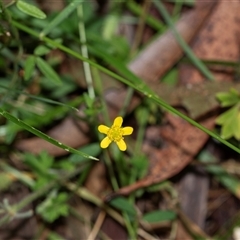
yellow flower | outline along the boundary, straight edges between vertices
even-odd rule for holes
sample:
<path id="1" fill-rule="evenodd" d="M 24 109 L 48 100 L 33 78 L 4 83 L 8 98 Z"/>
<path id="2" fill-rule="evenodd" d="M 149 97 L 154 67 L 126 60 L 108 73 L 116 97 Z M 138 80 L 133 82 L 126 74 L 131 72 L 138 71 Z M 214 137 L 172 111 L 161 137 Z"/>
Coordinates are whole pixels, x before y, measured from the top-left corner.
<path id="1" fill-rule="evenodd" d="M 123 118 L 119 116 L 120 117 L 116 117 L 113 124 L 110 128 L 104 125 L 99 125 L 98 130 L 98 131 L 107 135 L 101 142 L 100 144 L 101 148 L 106 148 L 108 147 L 110 143 L 114 141 L 118 146 L 121 151 L 125 151 L 127 148 L 125 141 L 124 143 L 124 138 L 123 136 L 132 134 L 133 130 L 133 128 L 131 127 L 120 127 L 122 126 Z"/>

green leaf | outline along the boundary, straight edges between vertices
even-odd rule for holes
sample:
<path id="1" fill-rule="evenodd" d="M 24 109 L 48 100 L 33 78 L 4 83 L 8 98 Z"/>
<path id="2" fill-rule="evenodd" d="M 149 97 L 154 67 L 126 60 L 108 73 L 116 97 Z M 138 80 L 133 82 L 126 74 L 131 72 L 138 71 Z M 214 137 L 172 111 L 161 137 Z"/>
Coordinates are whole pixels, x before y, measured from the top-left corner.
<path id="1" fill-rule="evenodd" d="M 35 65 L 35 56 L 30 56 L 26 59 L 24 69 L 24 80 L 29 80 L 31 77 L 33 73 Z"/>
<path id="2" fill-rule="evenodd" d="M 48 185 L 48 183 L 54 179 L 54 176 L 47 175 L 49 176 L 38 175 L 34 185 L 31 187 L 33 191 L 39 190 L 43 188 L 44 188 L 44 186 Z"/>
<path id="3" fill-rule="evenodd" d="M 228 92 L 221 92 L 216 95 L 217 99 L 221 102 L 221 106 L 224 107 L 228 107 L 234 105 L 239 102 L 240 102 L 240 96 L 237 90 L 235 89 L 230 89 L 230 91 Z"/>
<path id="4" fill-rule="evenodd" d="M 12 175 L 8 174 L 10 173 L 0 172 L 0 191 L 3 191 L 9 189 L 9 188 L 13 181 L 13 179 Z"/>
<path id="5" fill-rule="evenodd" d="M 40 37 L 46 36 L 49 33 L 55 28 L 69 16 L 81 3 L 82 5 L 83 0 L 73 0 L 70 4 L 63 9 L 51 22 L 47 25 L 46 26 L 40 34 Z"/>
<path id="6" fill-rule="evenodd" d="M 231 192 L 236 196 L 239 198 L 240 198 L 240 180 L 237 178 L 227 173 L 223 167 L 215 165 L 211 165 L 206 167 L 207 171 L 213 174 L 220 183 L 224 186 Z"/>
<path id="7" fill-rule="evenodd" d="M 137 155 L 133 157 L 130 161 L 132 165 L 133 171 L 136 171 L 137 175 L 136 177 L 139 179 L 143 178 L 147 174 L 149 167 L 149 162 L 148 158 L 144 155 Z"/>
<path id="8" fill-rule="evenodd" d="M 166 83 L 170 85 L 175 85 L 177 83 L 178 75 L 178 71 L 180 71 L 176 68 L 173 68 L 165 74 L 163 78 L 162 76 L 161 82 Z"/>
<path id="9" fill-rule="evenodd" d="M 240 115 L 239 104 L 231 108 L 227 111 L 222 114 L 216 119 L 216 123 L 220 125 L 222 125 L 221 132 L 221 137 L 225 139 L 232 138 L 230 137 L 234 137 L 238 140 L 240 140 Z"/>
<path id="10" fill-rule="evenodd" d="M 83 93 L 84 100 L 88 108 L 92 108 L 94 103 L 94 99 L 89 96 L 89 94 L 85 93 Z"/>
<path id="11" fill-rule="evenodd" d="M 101 151 L 101 149 L 99 143 L 94 143 L 90 144 L 79 149 L 82 153 L 83 152 L 87 154 L 90 154 L 95 157 L 99 155 Z M 76 164 L 79 163 L 80 163 L 86 160 L 87 159 L 83 157 L 78 155 L 79 154 L 73 154 L 69 157 L 69 161 Z"/>
<path id="12" fill-rule="evenodd" d="M 91 53 L 96 56 L 102 59 L 111 66 L 120 74 L 125 77 L 128 78 L 127 82 L 129 81 L 133 84 L 140 87 L 144 88 L 144 89 L 146 92 L 151 91 L 146 84 L 144 84 L 142 80 L 127 68 L 125 64 L 120 60 L 115 58 L 105 50 L 103 49 L 98 45 L 94 45 L 94 47 L 93 48 L 90 44 L 88 47 L 88 48 Z"/>
<path id="13" fill-rule="evenodd" d="M 139 106 L 136 110 L 136 118 L 139 124 L 139 125 L 144 126 L 147 124 L 149 116 L 149 109 L 144 106 Z"/>
<path id="14" fill-rule="evenodd" d="M 39 45 L 39 46 L 35 48 L 34 53 L 36 55 L 41 56 L 45 55 L 51 51 L 52 50 L 47 47 L 43 45 Z"/>
<path id="15" fill-rule="evenodd" d="M 26 185 L 30 187 L 33 187 L 35 183 L 35 180 L 31 179 L 33 178 L 31 177 L 24 172 L 18 170 L 5 163 L 1 162 L 0 164 L 3 176 L 5 174 L 6 174 L 6 178 L 7 176 L 11 182 L 15 181 L 16 180 L 20 181 Z M 4 179 L 1 178 L 2 177 L 1 173 L 0 176 L 0 190 L 3 190 L 2 187 L 5 184 Z"/>
<path id="16" fill-rule="evenodd" d="M 150 223 L 153 223 L 165 221 L 171 221 L 177 218 L 175 217 L 177 216 L 175 212 L 174 211 L 166 210 L 158 210 L 156 211 L 150 212 L 146 214 L 143 216 L 143 220 Z"/>
<path id="17" fill-rule="evenodd" d="M 61 238 L 63 237 L 58 234 L 54 232 L 49 232 L 48 234 L 48 238 L 46 239 L 51 240 L 64 240 L 64 238 Z"/>
<path id="18" fill-rule="evenodd" d="M 43 19 L 47 18 L 46 17 L 46 14 L 40 10 L 40 9 L 33 5 L 27 3 L 20 0 L 18 0 L 16 5 L 18 9 L 26 14 L 27 14 L 36 18 Z"/>
<path id="19" fill-rule="evenodd" d="M 34 173 L 36 177 L 36 181 L 35 182 L 31 187 L 35 190 L 40 189 L 47 184 L 51 180 L 55 177 L 49 170 L 53 163 L 53 157 L 51 157 L 46 151 L 42 152 L 38 155 L 34 155 L 29 153 L 25 153 L 24 156 L 24 161 L 31 169 Z"/>
<path id="20" fill-rule="evenodd" d="M 131 215 L 136 215 L 136 212 L 134 207 L 126 198 L 122 197 L 119 197 L 115 198 L 110 201 L 110 205 L 114 207 L 115 207 L 115 208 L 128 213 Z"/>
<path id="21" fill-rule="evenodd" d="M 107 15 L 107 17 L 106 17 L 102 32 L 103 32 L 102 35 L 105 40 L 110 40 L 113 36 L 115 33 L 117 27 L 118 27 L 120 16 L 121 18 L 120 14 L 115 13 L 114 15 L 114 13 L 112 14 Z"/>
<path id="22" fill-rule="evenodd" d="M 55 71 L 46 61 L 39 57 L 36 58 L 36 63 L 39 69 L 46 77 L 47 78 L 56 84 L 61 84 L 61 81 L 58 75 Z"/>
<path id="23" fill-rule="evenodd" d="M 197 0 L 182 0 L 181 3 L 190 7 L 193 7 L 196 1 Z M 168 0 L 168 2 L 177 3 L 181 2 L 178 0 Z"/>
<path id="24" fill-rule="evenodd" d="M 67 204 L 68 196 L 66 193 L 59 193 L 58 195 L 54 189 L 42 203 L 38 205 L 37 209 L 37 213 L 41 215 L 45 221 L 51 223 L 57 219 L 61 216 L 67 216 L 69 211 L 69 205 Z"/>
<path id="25" fill-rule="evenodd" d="M 211 164 L 216 163 L 218 162 L 218 158 L 212 154 L 209 150 L 203 149 L 197 156 L 196 158 L 202 163 L 206 164 L 210 164 L 211 162 Z"/>
<path id="26" fill-rule="evenodd" d="M 35 171 L 37 171 L 37 173 L 44 174 L 46 174 L 48 170 L 52 165 L 54 161 L 52 156 L 50 156 L 45 150 L 38 155 L 34 155 L 30 153 L 26 153 L 24 159 L 25 162 Z"/>

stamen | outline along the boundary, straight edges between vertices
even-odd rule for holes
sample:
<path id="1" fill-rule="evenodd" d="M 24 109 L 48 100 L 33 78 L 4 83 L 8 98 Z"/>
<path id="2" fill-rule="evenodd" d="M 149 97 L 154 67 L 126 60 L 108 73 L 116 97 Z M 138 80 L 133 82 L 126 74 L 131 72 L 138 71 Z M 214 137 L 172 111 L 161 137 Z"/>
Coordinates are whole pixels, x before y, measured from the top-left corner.
<path id="1" fill-rule="evenodd" d="M 123 131 L 120 127 L 114 126 L 112 126 L 109 130 L 107 134 L 107 135 L 111 141 L 117 142 L 121 140 L 122 139 Z"/>

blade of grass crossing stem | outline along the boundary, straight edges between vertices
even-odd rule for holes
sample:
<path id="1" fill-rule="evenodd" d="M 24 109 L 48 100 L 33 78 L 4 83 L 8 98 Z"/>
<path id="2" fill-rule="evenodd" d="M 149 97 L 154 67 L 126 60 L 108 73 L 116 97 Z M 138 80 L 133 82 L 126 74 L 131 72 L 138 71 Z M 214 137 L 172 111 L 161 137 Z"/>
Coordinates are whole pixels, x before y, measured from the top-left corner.
<path id="1" fill-rule="evenodd" d="M 211 131 L 206 128 L 193 120 L 177 110 L 165 102 L 150 90 L 148 86 L 142 81 L 141 84 L 137 85 L 113 72 L 92 61 L 89 59 L 85 58 L 81 55 L 80 54 L 49 38 L 43 36 L 42 41 L 43 41 L 50 44 L 71 55 L 75 57 L 80 60 L 85 61 L 87 62 L 101 71 L 129 86 L 142 93 L 146 96 L 150 98 L 164 108 L 169 111 L 177 115 L 185 120 L 194 126 L 198 128 L 209 135 L 230 148 L 239 153 L 240 153 L 240 149 L 223 139 L 218 135 Z M 32 36 L 39 37 L 38 33 L 16 21 L 12 20 L 12 24 L 16 27 L 32 35 Z"/>
<path id="2" fill-rule="evenodd" d="M 197 58 L 191 49 L 184 40 L 181 36 L 177 31 L 171 19 L 171 18 L 166 9 L 160 0 L 156 1 L 153 1 L 153 2 L 159 10 L 166 22 L 169 26 L 175 36 L 175 37 L 179 44 L 183 49 L 186 54 L 193 63 L 200 71 L 204 76 L 210 80 L 214 80 L 214 77 L 204 64 L 202 63 L 200 59 Z"/>
<path id="3" fill-rule="evenodd" d="M 52 30 L 53 29 L 66 19 L 81 3 L 82 5 L 83 0 L 74 0 L 57 15 L 42 31 L 40 34 L 40 38 L 44 37 L 45 36 L 51 32 Z"/>
<path id="4" fill-rule="evenodd" d="M 68 152 L 74 153 L 93 160 L 98 160 L 98 159 L 94 157 L 77 150 L 66 145 L 54 139 L 40 131 L 33 127 L 27 124 L 21 120 L 15 117 L 9 113 L 4 110 L 0 108 L 0 115 L 1 115 L 7 119 L 18 125 L 22 127 L 28 131 L 52 144 L 61 148 Z"/>
<path id="5" fill-rule="evenodd" d="M 88 48 L 92 54 L 99 58 L 100 58 L 113 67 L 118 73 L 127 78 L 132 81 L 131 82 L 131 83 L 136 85 L 140 85 L 144 82 L 143 81 L 129 70 L 122 62 L 117 59 L 113 57 L 109 54 L 105 52 L 104 52 L 100 49 L 101 48 L 88 46 Z"/>

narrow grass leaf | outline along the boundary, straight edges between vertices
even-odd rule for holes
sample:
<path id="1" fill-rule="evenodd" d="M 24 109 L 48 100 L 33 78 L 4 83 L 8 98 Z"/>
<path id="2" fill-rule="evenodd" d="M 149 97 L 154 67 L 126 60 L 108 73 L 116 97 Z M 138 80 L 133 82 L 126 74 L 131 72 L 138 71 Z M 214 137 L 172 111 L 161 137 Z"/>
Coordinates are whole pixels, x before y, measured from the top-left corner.
<path id="1" fill-rule="evenodd" d="M 16 169 L 6 164 L 3 164 L 2 162 L 1 166 L 4 171 L 4 173 L 8 175 L 12 180 L 18 180 L 22 182 L 28 186 L 31 187 L 35 184 L 35 182 L 30 176 L 23 172 L 19 171 Z M 2 182 L 1 179 L 0 182 Z M 1 183 L 0 185 L 1 186 Z M 1 190 L 1 187 L 0 188 Z"/>
<path id="2" fill-rule="evenodd" d="M 46 17 L 46 14 L 38 8 L 35 6 L 27 3 L 23 1 L 17 1 L 16 5 L 18 9 L 26 14 L 27 14 L 36 18 L 43 19 L 47 18 Z"/>
<path id="3" fill-rule="evenodd" d="M 45 76 L 47 78 L 54 83 L 59 85 L 60 84 L 62 83 L 58 75 L 55 71 L 46 61 L 39 57 L 36 58 L 36 63 L 39 69 Z"/>
<path id="4" fill-rule="evenodd" d="M 42 56 L 48 54 L 51 50 L 51 49 L 43 45 L 41 45 L 37 46 L 34 50 L 34 54 L 38 56 Z"/>
<path id="5" fill-rule="evenodd" d="M 136 215 L 136 212 L 134 207 L 126 198 L 122 197 L 118 197 L 116 198 L 115 198 L 110 201 L 110 205 L 116 208 L 117 209 L 121 210 L 128 213 L 128 214 L 135 215 Z"/>
<path id="6" fill-rule="evenodd" d="M 43 30 L 40 34 L 40 39 L 48 34 L 62 22 L 77 8 L 81 3 L 82 5 L 83 0 L 74 0 L 57 15 Z"/>
<path id="7" fill-rule="evenodd" d="M 93 46 L 88 46 L 89 49 L 91 53 L 105 61 L 106 63 L 110 64 L 110 66 L 114 67 L 114 68 L 118 73 L 127 78 L 134 84 L 139 85 L 137 86 L 142 85 L 143 81 L 127 68 L 126 65 L 117 59 L 113 57 L 109 54 L 107 52 L 103 52 L 98 46 L 92 47 Z"/>
<path id="8" fill-rule="evenodd" d="M 215 165 L 211 165 L 206 167 L 207 171 L 214 175 L 219 182 L 224 186 L 232 193 L 237 197 L 240 198 L 240 180 L 233 176 L 227 173 L 223 167 Z"/>
<path id="9" fill-rule="evenodd" d="M 33 127 L 27 124 L 21 120 L 15 117 L 9 113 L 4 110 L 0 108 L 0 115 L 4 116 L 4 117 L 28 131 L 48 142 L 63 149 L 68 152 L 74 153 L 84 157 L 87 158 L 94 160 L 98 160 L 98 159 L 94 157 L 79 151 L 60 142 L 54 139 L 40 131 Z"/>
<path id="10" fill-rule="evenodd" d="M 176 219 L 176 215 L 177 216 L 175 212 L 174 211 L 166 210 L 155 210 L 157 211 L 150 212 L 146 214 L 143 216 L 143 220 L 150 223 L 154 223 L 166 221 L 170 221 Z"/>
<path id="11" fill-rule="evenodd" d="M 212 74 L 201 60 L 197 58 L 191 49 L 185 41 L 177 31 L 166 9 L 161 1 L 153 1 L 153 2 L 158 9 L 159 11 L 162 15 L 164 19 L 172 31 L 175 36 L 175 37 L 179 44 L 182 48 L 188 57 L 192 62 L 199 70 L 204 76 L 210 80 L 214 80 L 214 76 Z"/>
<path id="12" fill-rule="evenodd" d="M 31 77 L 33 73 L 35 66 L 35 56 L 30 56 L 26 59 L 24 69 L 24 80 L 29 80 Z"/>
<path id="13" fill-rule="evenodd" d="M 163 32 L 166 28 L 164 24 L 157 19 L 151 15 L 149 14 L 150 15 L 146 16 L 146 23 L 151 27 L 156 30 Z M 129 1 L 126 1 L 127 6 L 131 12 L 132 11 L 135 14 L 139 16 L 142 14 L 142 6 L 141 8 L 140 4 L 135 3 L 135 1 L 131 0 L 127 0 Z"/>

